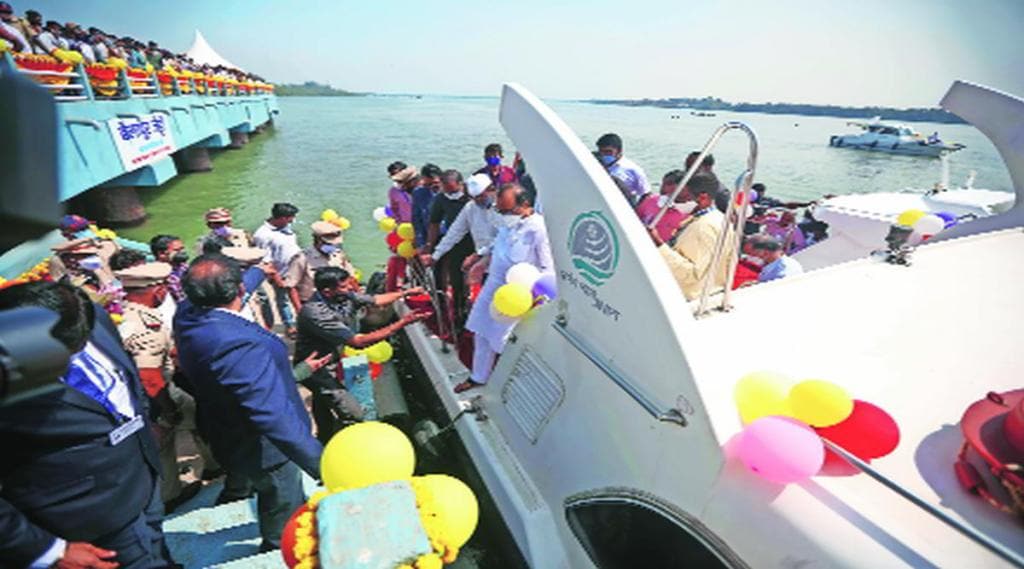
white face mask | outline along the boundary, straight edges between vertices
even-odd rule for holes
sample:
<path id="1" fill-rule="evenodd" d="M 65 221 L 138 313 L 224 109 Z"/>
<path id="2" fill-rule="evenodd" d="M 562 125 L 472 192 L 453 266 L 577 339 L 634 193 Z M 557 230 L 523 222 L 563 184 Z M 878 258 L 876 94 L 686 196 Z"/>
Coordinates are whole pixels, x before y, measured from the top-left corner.
<path id="1" fill-rule="evenodd" d="M 683 213 L 689 214 L 693 212 L 697 207 L 697 201 L 688 201 L 676 204 L 676 208 Z"/>
<path id="2" fill-rule="evenodd" d="M 460 200 L 465 195 L 463 191 L 453 193 L 449 193 L 445 192 L 444 195 L 447 198 L 454 201 Z"/>
<path id="3" fill-rule="evenodd" d="M 522 219 L 521 215 L 514 213 L 504 213 L 500 215 L 500 221 L 501 225 L 508 227 L 513 227 Z"/>

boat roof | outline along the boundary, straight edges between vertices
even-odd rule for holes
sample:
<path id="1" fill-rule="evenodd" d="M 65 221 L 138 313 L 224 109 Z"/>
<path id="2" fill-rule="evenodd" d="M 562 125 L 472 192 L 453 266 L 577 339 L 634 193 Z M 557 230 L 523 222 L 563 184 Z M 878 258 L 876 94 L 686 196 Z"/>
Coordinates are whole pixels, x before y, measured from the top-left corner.
<path id="1" fill-rule="evenodd" d="M 894 220 L 900 213 L 909 209 L 918 209 L 928 212 L 948 211 L 957 215 L 972 213 L 989 215 L 1007 210 L 1015 201 L 1014 193 L 984 189 L 954 189 L 933 193 L 928 193 L 921 191 L 887 192 L 842 195 L 824 200 L 814 208 L 814 214 L 817 219 L 828 222 L 830 217 L 836 215 L 850 215 L 885 220 Z"/>
<path id="2" fill-rule="evenodd" d="M 875 117 L 870 119 L 847 121 L 847 125 L 859 126 L 865 128 L 876 126 L 880 126 L 904 129 L 913 130 L 908 124 L 889 121 L 884 121 L 879 117 Z"/>
<path id="3" fill-rule="evenodd" d="M 967 407 L 991 391 L 1003 392 L 1019 388 L 1023 384 L 1019 359 L 1020 330 L 1024 315 L 1024 300 L 1013 283 L 1024 282 L 1024 234 L 1019 227 L 920 246 L 908 268 L 869 258 L 736 291 L 733 310 L 695 321 L 684 349 L 716 437 L 723 442 L 742 430 L 732 393 L 737 379 L 758 369 L 784 373 L 795 379 L 822 378 L 844 387 L 854 398 L 874 403 L 889 413 L 899 425 L 903 441 L 893 454 L 875 462 L 876 467 L 931 503 L 942 504 L 967 523 L 1007 544 L 1024 544 L 1014 523 L 957 485 L 952 469 L 962 440 L 958 423 Z M 827 480 L 823 483 L 841 486 L 848 483 Z"/>

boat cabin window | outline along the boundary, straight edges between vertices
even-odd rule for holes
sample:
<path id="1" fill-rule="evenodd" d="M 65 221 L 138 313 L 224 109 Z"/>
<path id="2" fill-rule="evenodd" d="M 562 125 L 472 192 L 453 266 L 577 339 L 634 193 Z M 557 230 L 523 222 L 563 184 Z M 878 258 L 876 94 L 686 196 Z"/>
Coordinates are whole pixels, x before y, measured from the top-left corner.
<path id="1" fill-rule="evenodd" d="M 728 567 L 708 546 L 681 523 L 655 506 L 639 502 L 632 498 L 603 498 L 570 505 L 566 511 L 567 519 L 574 534 L 588 554 L 593 563 L 600 569 L 631 569 L 637 567 L 695 567 L 724 568 Z"/>
<path id="2" fill-rule="evenodd" d="M 900 134 L 898 129 L 891 127 L 883 127 L 880 131 L 881 134 L 892 135 L 896 135 L 898 136 Z"/>

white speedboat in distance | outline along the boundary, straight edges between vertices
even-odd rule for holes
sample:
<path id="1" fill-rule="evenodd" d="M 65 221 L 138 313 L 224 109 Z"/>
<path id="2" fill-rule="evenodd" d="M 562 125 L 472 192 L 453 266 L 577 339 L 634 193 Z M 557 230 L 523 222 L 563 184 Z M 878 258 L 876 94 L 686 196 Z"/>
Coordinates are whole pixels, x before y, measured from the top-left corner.
<path id="1" fill-rule="evenodd" d="M 885 239 L 892 225 L 901 212 L 914 209 L 931 214 L 949 214 L 962 223 L 1007 211 L 1014 205 L 1015 197 L 1012 193 L 973 187 L 973 171 L 962 187 L 949 188 L 949 165 L 947 156 L 942 156 L 942 180 L 929 190 L 910 189 L 896 192 L 882 192 L 836 196 L 821 200 L 809 210 L 813 218 L 828 225 L 828 238 L 813 244 L 793 254 L 805 270 L 812 270 L 865 257 L 886 247 Z"/>
<path id="2" fill-rule="evenodd" d="M 927 137 L 902 123 L 883 122 L 878 116 L 869 121 L 849 121 L 848 125 L 860 127 L 863 131 L 857 134 L 833 135 L 828 144 L 833 147 L 911 155 L 936 157 L 965 148 L 964 144 L 945 142 L 938 138 L 937 132 Z"/>
<path id="3" fill-rule="evenodd" d="M 544 213 L 558 278 L 558 297 L 519 323 L 488 384 L 456 396 L 451 388 L 467 376 L 465 367 L 420 325 L 406 328 L 409 338 L 467 451 L 526 561 L 535 569 L 655 567 L 1024 567 L 1021 522 L 959 487 L 953 466 L 963 439 L 956 425 L 967 406 L 989 393 L 1020 388 L 1020 324 L 1024 319 L 1024 299 L 1015 285 L 1024 281 L 1024 199 L 1006 212 L 952 228 L 949 237 L 919 246 L 909 267 L 865 259 L 687 303 L 640 220 L 586 146 L 548 106 L 518 85 L 505 85 L 499 120 L 526 161 L 544 200 Z M 730 443 L 743 429 L 732 394 L 737 379 L 755 370 L 769 370 L 800 378 L 825 378 L 886 410 L 900 424 L 901 442 L 893 453 L 860 468 L 881 475 L 817 476 L 796 484 L 777 485 L 755 475 L 735 457 Z M 943 106 L 973 123 L 993 141 L 1009 167 L 1018 196 L 1024 191 L 1024 150 L 1013 140 L 1024 127 L 1024 100 L 958 81 L 944 98 Z M 573 247 L 575 232 L 584 230 L 610 243 L 599 260 L 610 268 L 597 283 L 582 277 L 573 261 L 593 258 Z M 753 149 L 744 184 L 750 189 L 757 140 L 751 135 Z M 730 311 L 701 311 L 704 302 L 732 306 Z"/>

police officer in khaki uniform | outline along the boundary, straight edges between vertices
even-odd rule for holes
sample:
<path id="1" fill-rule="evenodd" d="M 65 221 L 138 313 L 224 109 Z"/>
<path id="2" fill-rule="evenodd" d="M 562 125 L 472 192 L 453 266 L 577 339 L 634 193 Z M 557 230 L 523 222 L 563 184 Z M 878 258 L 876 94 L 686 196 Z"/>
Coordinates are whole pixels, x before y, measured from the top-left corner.
<path id="1" fill-rule="evenodd" d="M 303 303 L 315 294 L 314 278 L 315 271 L 320 268 L 329 266 L 341 268 L 351 275 L 355 275 L 355 269 L 342 248 L 343 239 L 342 230 L 337 226 L 331 223 L 323 221 L 315 221 L 311 226 L 313 234 L 313 245 L 303 250 L 299 263 L 294 263 L 289 268 L 290 272 L 294 271 L 293 280 Z"/>
<path id="2" fill-rule="evenodd" d="M 201 488 L 201 481 L 183 485 L 180 478 L 175 440 L 177 432 L 186 429 L 195 432 L 194 415 L 194 403 L 189 395 L 169 381 L 174 371 L 174 346 L 169 326 L 159 308 L 168 294 L 166 281 L 171 272 L 171 266 L 163 261 L 134 266 L 114 272 L 125 290 L 123 322 L 118 328 L 126 350 L 135 361 L 143 387 L 158 413 L 156 420 L 162 474 L 161 495 L 168 513 L 193 497 Z M 205 461 L 210 454 L 197 437 L 196 442 Z M 186 422 L 186 414 L 191 415 Z"/>
<path id="3" fill-rule="evenodd" d="M 250 236 L 243 230 L 232 227 L 232 215 L 230 209 L 219 207 L 208 210 L 205 215 L 206 226 L 211 230 L 207 235 L 202 236 L 196 244 L 196 255 L 203 255 L 207 243 L 219 245 L 221 247 L 250 247 L 252 243 Z"/>
<path id="4" fill-rule="evenodd" d="M 101 290 L 113 283 L 114 279 L 108 263 L 100 256 L 101 250 L 95 239 L 89 238 L 81 238 L 54 245 L 51 249 L 59 260 L 64 274 L 50 274 L 56 280 L 66 276 L 72 285 L 81 288 L 89 295 L 91 300 L 105 305 L 111 299 L 102 297 Z"/>

